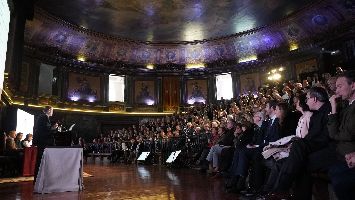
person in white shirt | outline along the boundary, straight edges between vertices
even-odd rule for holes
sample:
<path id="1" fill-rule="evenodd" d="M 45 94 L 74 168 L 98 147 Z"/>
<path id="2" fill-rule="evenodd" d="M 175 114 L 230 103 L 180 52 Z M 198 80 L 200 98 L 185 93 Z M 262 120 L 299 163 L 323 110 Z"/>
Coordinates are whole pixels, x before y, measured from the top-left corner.
<path id="1" fill-rule="evenodd" d="M 22 146 L 25 147 L 31 147 L 32 144 L 33 134 L 27 134 L 26 137 L 22 142 Z"/>
<path id="2" fill-rule="evenodd" d="M 298 123 L 296 130 L 296 136 L 300 138 L 304 138 L 308 133 L 310 119 L 313 113 L 310 110 L 307 104 L 306 103 L 306 94 L 303 93 L 296 97 L 298 100 L 296 103 L 296 109 L 302 113 L 302 115 L 299 120 Z"/>

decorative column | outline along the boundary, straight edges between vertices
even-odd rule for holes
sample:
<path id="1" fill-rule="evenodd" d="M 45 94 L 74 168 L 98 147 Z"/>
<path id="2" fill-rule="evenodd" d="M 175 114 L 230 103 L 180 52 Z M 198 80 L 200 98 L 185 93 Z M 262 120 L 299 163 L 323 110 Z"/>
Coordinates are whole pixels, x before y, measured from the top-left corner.
<path id="1" fill-rule="evenodd" d="M 9 80 L 11 84 L 14 89 L 18 90 L 20 86 L 20 77 L 23 54 L 24 38 L 25 24 L 27 19 L 33 19 L 33 0 L 28 1 L 11 1 L 10 5 L 11 13 L 9 29 L 9 33 L 7 51 L 8 49 L 7 55 L 5 71 L 9 73 Z"/>
<path id="2" fill-rule="evenodd" d="M 207 99 L 208 98 L 206 103 L 216 103 L 217 99 L 217 95 L 216 80 L 216 76 L 214 75 L 212 75 L 208 77 L 208 84 L 207 82 L 208 88 L 208 95 Z"/>
<path id="3" fill-rule="evenodd" d="M 163 102 L 162 87 L 162 77 L 157 77 L 156 82 L 156 91 L 157 101 L 156 103 L 158 112 L 163 112 Z"/>
<path id="4" fill-rule="evenodd" d="M 28 81 L 28 96 L 31 97 L 37 97 L 38 95 L 39 76 L 40 70 L 40 61 L 36 60 L 30 63 L 30 73 Z"/>
<path id="5" fill-rule="evenodd" d="M 102 102 L 104 106 L 107 106 L 109 101 L 109 74 L 106 74 L 106 73 L 101 76 L 101 96 L 103 97 Z"/>
<path id="6" fill-rule="evenodd" d="M 240 94 L 240 74 L 234 73 L 233 71 L 232 76 L 232 80 L 233 86 L 232 84 L 233 92 L 233 97 L 236 99 Z"/>
<path id="7" fill-rule="evenodd" d="M 180 107 L 183 107 L 186 103 L 185 104 L 186 94 L 186 78 L 183 76 L 181 76 L 180 79 Z"/>
<path id="8" fill-rule="evenodd" d="M 124 99 L 126 110 L 127 111 L 131 111 L 133 106 L 133 92 L 134 82 L 132 77 L 127 75 L 125 78 L 125 84 Z"/>

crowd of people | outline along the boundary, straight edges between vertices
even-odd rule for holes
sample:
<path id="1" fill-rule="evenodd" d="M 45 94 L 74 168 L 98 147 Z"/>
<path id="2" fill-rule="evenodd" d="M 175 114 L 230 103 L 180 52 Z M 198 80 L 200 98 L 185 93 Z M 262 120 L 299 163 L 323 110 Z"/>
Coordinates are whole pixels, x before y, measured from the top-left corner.
<path id="1" fill-rule="evenodd" d="M 93 152 L 111 152 L 111 162 L 134 163 L 142 151 L 167 154 L 162 156 L 165 160 L 170 152 L 177 150 L 182 150 L 186 164 L 204 169 L 213 177 L 223 177 L 225 181 L 224 189 L 228 192 L 234 192 L 246 195 L 256 195 L 262 199 L 287 199 L 292 196 L 297 199 L 312 199 L 312 173 L 317 172 L 327 173 L 334 190 L 339 199 L 355 199 L 354 189 L 355 185 L 355 71 L 345 71 L 333 76 L 325 74 L 318 78 L 310 78 L 301 83 L 289 81 L 270 87 L 260 87 L 258 91 L 249 92 L 231 100 L 221 100 L 214 104 L 196 104 L 172 115 L 160 118 L 147 118 L 142 120 L 137 124 L 126 128 L 111 130 L 101 134 L 90 143 L 85 143 L 84 138 L 79 138 L 79 143 L 84 149 L 84 155 Z M 29 138 L 23 143 L 9 141 L 9 144 L 19 144 L 27 145 Z M 15 139 L 14 133 L 10 132 L 8 137 Z"/>
<path id="2" fill-rule="evenodd" d="M 198 136 L 203 139 L 199 140 L 197 151 L 190 151 L 188 163 L 199 165 L 202 169 L 206 166 L 208 172 L 212 177 L 220 176 L 225 178 L 225 191 L 230 192 L 235 192 L 247 195 L 257 195 L 262 199 L 272 199 L 289 198 L 293 195 L 297 199 L 312 199 L 312 172 L 327 172 L 338 199 L 354 199 L 355 177 L 355 130 L 354 123 L 355 76 L 354 71 L 346 71 L 333 76 L 323 74 L 321 79 L 306 80 L 301 83 L 294 83 L 290 81 L 273 87 L 261 88 L 255 93 L 250 92 L 232 100 L 221 100 L 217 104 L 197 105 L 189 107 L 186 111 L 162 118 L 148 119 L 140 121 L 138 126 L 133 126 L 125 129 L 113 130 L 94 140 L 93 144 L 108 143 L 116 143 L 115 149 L 132 152 L 127 154 L 133 161 L 141 151 L 154 151 L 150 148 L 146 148 L 145 141 L 150 141 L 149 146 L 156 141 L 168 141 L 177 138 L 183 138 L 180 148 L 189 148 L 191 137 Z M 292 187 L 294 193 L 289 194 Z"/>

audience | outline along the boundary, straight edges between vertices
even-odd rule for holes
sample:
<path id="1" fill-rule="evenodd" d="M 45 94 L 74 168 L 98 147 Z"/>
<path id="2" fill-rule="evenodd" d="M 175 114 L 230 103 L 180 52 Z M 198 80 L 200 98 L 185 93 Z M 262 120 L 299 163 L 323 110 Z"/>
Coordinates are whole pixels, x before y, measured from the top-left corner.
<path id="1" fill-rule="evenodd" d="M 79 139 L 80 146 L 84 148 L 85 157 L 91 152 L 111 152 L 111 162 L 121 161 L 128 164 L 135 163 L 137 158 L 142 151 L 162 152 L 161 159 L 166 159 L 171 149 L 185 149 L 189 154 L 185 164 L 191 166 L 196 164 L 200 166 L 209 165 L 211 174 L 222 172 L 225 179 L 225 188 L 227 192 L 235 192 L 245 194 L 259 194 L 261 198 L 270 199 L 294 198 L 299 199 L 311 199 L 312 189 L 312 173 L 321 171 L 327 173 L 338 199 L 355 199 L 354 191 L 355 185 L 355 108 L 354 104 L 355 94 L 354 71 L 341 72 L 337 69 L 338 77 L 327 75 L 308 77 L 300 82 L 289 81 L 278 85 L 260 88 L 256 91 L 244 93 L 235 99 L 219 101 L 215 104 L 202 105 L 198 104 L 187 108 L 182 112 L 173 115 L 160 118 L 146 118 L 141 120 L 135 125 L 123 128 L 104 131 L 90 143 L 86 143 L 83 138 Z M 23 134 L 10 131 L 6 140 L 6 155 L 19 156 L 20 149 L 24 147 L 30 147 L 33 135 L 28 133 L 25 139 L 21 141 Z M 290 142 L 282 146 L 283 150 L 278 152 L 267 158 L 263 155 L 266 150 L 279 147 L 272 146 L 285 139 L 290 137 Z"/>
<path id="2" fill-rule="evenodd" d="M 306 172 L 307 166 L 307 162 L 324 162 L 324 160 L 318 157 L 317 160 L 311 160 L 309 156 L 313 153 L 319 151 L 328 146 L 329 140 L 329 134 L 326 126 L 328 119 L 328 115 L 331 109 L 328 99 L 328 94 L 324 88 L 314 87 L 308 90 L 306 99 L 308 107 L 314 112 L 310 119 L 310 123 L 308 133 L 305 137 L 295 141 L 292 143 L 289 155 L 282 164 L 275 188 L 275 195 L 280 198 L 290 198 L 289 191 L 292 185 L 296 182 L 296 184 L 299 188 L 295 187 L 294 193 L 297 199 L 308 199 L 303 192 L 308 188 L 306 184 L 310 184 L 310 181 L 304 181 L 303 177 Z M 296 195 L 303 196 L 300 198 Z"/>

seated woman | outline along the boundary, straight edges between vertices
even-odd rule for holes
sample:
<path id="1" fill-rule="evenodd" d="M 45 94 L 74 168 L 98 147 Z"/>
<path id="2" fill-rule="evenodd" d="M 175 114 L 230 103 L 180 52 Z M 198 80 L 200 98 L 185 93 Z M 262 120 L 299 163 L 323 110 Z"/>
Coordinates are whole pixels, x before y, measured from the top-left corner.
<path id="1" fill-rule="evenodd" d="M 295 135 L 293 137 L 297 139 L 298 138 L 304 138 L 308 133 L 310 119 L 312 115 L 312 113 L 306 103 L 306 96 L 305 92 L 298 95 L 298 96 L 294 98 L 296 107 L 297 110 L 302 113 L 302 115 L 299 120 L 297 126 Z M 275 160 L 278 161 L 272 166 L 271 171 L 268 178 L 263 190 L 264 190 L 265 193 L 272 192 L 276 186 L 277 179 L 279 174 L 280 166 L 282 165 L 283 159 L 288 157 L 291 144 L 293 139 L 288 143 L 286 144 L 286 148 L 282 148 L 282 150 L 272 155 Z M 285 138 L 281 138 L 280 141 Z M 278 141 L 275 142 L 276 144 Z"/>
<path id="2" fill-rule="evenodd" d="M 31 147 L 32 144 L 33 134 L 27 134 L 25 139 L 22 141 L 21 142 L 23 147 Z"/>
<path id="3" fill-rule="evenodd" d="M 306 94 L 302 93 L 297 97 L 295 97 L 296 110 L 299 111 L 302 115 L 298 120 L 297 128 L 293 126 L 293 122 L 286 121 L 286 117 L 288 112 L 286 103 L 279 103 L 276 109 L 276 114 L 279 119 L 281 130 L 282 135 L 289 135 L 286 133 L 291 133 L 291 135 L 282 138 L 272 143 L 265 147 L 263 153 L 264 157 L 268 157 L 272 155 L 274 159 L 279 160 L 283 158 L 288 157 L 289 149 L 291 141 L 297 138 L 303 138 L 307 135 L 309 126 L 310 117 L 312 116 L 312 112 L 310 111 L 308 106 L 305 102 Z M 281 151 L 277 151 L 278 148 Z M 268 153 L 272 151 L 272 154 Z M 289 120 L 293 118 L 288 118 Z"/>
<path id="4" fill-rule="evenodd" d="M 207 144 L 202 151 L 200 157 L 197 161 L 196 163 L 197 165 L 201 165 L 202 168 L 200 169 L 205 170 L 208 168 L 204 168 L 208 165 L 207 163 L 205 167 L 205 162 L 208 154 L 212 146 L 216 145 L 220 138 L 222 133 L 223 132 L 218 130 L 220 129 L 217 127 L 213 127 L 211 130 L 211 134 L 208 134 L 208 140 L 207 138 L 208 143 Z"/>
<path id="5" fill-rule="evenodd" d="M 210 171 L 211 173 L 215 173 L 219 171 L 219 159 L 221 152 L 224 148 L 229 148 L 233 146 L 234 132 L 233 130 L 235 122 L 230 119 L 229 121 L 228 119 L 227 126 L 228 130 L 227 131 L 224 127 L 220 127 L 219 130 L 219 135 L 222 131 L 222 135 L 223 134 L 220 139 L 216 145 L 212 146 L 206 159 L 210 164 Z"/>

